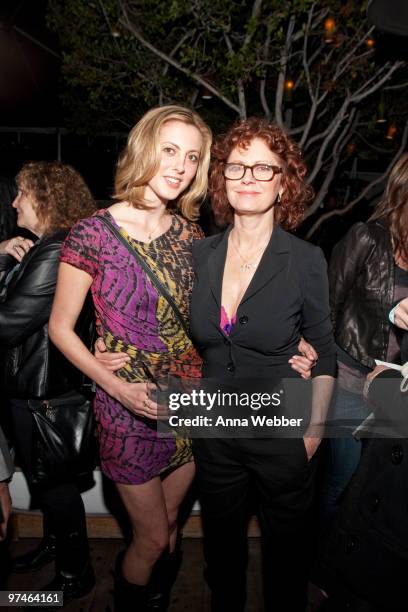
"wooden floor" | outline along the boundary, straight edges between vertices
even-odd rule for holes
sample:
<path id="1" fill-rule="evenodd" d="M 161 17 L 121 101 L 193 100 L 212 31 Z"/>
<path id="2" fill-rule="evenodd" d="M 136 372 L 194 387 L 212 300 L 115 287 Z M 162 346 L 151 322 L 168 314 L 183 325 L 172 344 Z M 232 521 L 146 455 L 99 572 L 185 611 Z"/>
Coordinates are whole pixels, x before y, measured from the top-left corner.
<path id="1" fill-rule="evenodd" d="M 184 538 L 183 543 L 184 556 L 182 567 L 173 591 L 171 606 L 169 612 L 209 612 L 209 591 L 204 581 L 202 573 L 203 569 L 202 540 Z M 111 604 L 112 577 L 111 572 L 117 552 L 122 549 L 123 545 L 121 541 L 116 539 L 90 539 L 92 560 L 97 578 L 96 589 L 83 599 L 74 601 L 64 607 L 64 612 L 105 612 Z M 248 572 L 248 601 L 246 612 L 261 612 L 263 608 L 261 602 L 260 553 L 260 542 L 258 538 L 249 538 L 250 562 Z M 18 590 L 37 590 L 47 583 L 52 577 L 52 565 L 49 565 L 37 573 L 13 574 L 9 577 L 7 588 Z M 38 539 L 21 539 L 11 543 L 11 550 L 13 555 L 19 554 L 31 549 L 38 543 Z M 7 610 L 11 612 L 19 608 L 4 607 L 0 610 Z"/>

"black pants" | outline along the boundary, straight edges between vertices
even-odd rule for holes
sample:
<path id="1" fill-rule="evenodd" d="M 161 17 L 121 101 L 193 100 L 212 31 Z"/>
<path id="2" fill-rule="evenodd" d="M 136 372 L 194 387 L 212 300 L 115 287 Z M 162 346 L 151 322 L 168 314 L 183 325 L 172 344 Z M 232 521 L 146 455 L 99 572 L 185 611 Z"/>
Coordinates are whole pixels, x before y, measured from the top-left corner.
<path id="1" fill-rule="evenodd" d="M 53 534 L 57 539 L 57 567 L 65 571 L 74 573 L 81 570 L 88 560 L 89 553 L 84 505 L 77 482 L 68 482 L 49 488 L 31 485 L 31 466 L 33 446 L 34 421 L 26 400 L 12 399 L 10 403 L 11 417 L 17 462 L 22 469 L 27 480 L 34 505 L 38 506 L 43 511 L 44 529 L 44 535 Z"/>
<path id="2" fill-rule="evenodd" d="M 212 612 L 240 612 L 244 610 L 246 595 L 247 537 L 248 515 L 253 491 L 254 492 L 262 538 L 263 590 L 266 612 L 280 612 L 287 609 L 293 612 L 304 612 L 306 607 L 306 596 L 311 534 L 311 516 L 314 498 L 315 458 L 308 462 L 302 439 L 201 439 L 194 441 L 193 446 L 197 469 L 204 533 L 204 553 L 207 565 L 207 579 L 212 591 Z"/>

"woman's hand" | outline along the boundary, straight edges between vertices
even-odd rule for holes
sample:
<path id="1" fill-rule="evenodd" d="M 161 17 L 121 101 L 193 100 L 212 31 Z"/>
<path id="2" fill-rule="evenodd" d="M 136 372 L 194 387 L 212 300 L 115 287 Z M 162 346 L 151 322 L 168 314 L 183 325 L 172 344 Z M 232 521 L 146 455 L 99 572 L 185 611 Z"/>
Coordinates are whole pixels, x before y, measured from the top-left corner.
<path id="1" fill-rule="evenodd" d="M 139 416 L 155 420 L 158 418 L 158 405 L 150 397 L 151 393 L 155 390 L 155 386 L 151 383 L 131 383 L 119 381 L 119 378 L 116 392 L 113 395 L 120 403 L 133 413 Z"/>
<path id="2" fill-rule="evenodd" d="M 102 338 L 98 338 L 95 344 L 94 351 L 95 358 L 110 372 L 115 372 L 122 368 L 130 361 L 130 357 L 126 353 L 120 352 L 119 353 L 107 351 L 106 346 Z"/>
<path id="3" fill-rule="evenodd" d="M 304 436 L 303 439 L 308 460 L 310 461 L 313 456 L 317 450 L 321 442 L 321 438 L 315 437 L 308 437 Z"/>
<path id="4" fill-rule="evenodd" d="M 311 372 L 317 361 L 318 356 L 313 346 L 308 343 L 302 338 L 301 339 L 298 346 L 298 350 L 302 356 L 298 355 L 294 355 L 289 361 L 292 368 L 301 375 L 301 377 L 307 380 L 311 377 Z"/>
<path id="5" fill-rule="evenodd" d="M 123 381 L 118 381 L 116 391 L 111 394 L 129 410 L 135 414 L 147 418 L 157 420 L 162 414 L 163 410 L 159 411 L 159 405 L 149 397 L 156 389 L 155 385 L 151 383 L 130 383 Z M 108 372 L 115 372 L 123 367 L 130 361 L 130 357 L 125 353 L 116 353 L 107 351 L 106 346 L 102 338 L 98 338 L 95 344 L 95 356 L 99 363 L 103 365 Z"/>
<path id="6" fill-rule="evenodd" d="M 388 369 L 386 366 L 382 365 L 378 365 L 367 375 L 363 390 L 363 394 L 366 400 L 367 398 L 368 400 L 368 396 L 369 388 L 371 383 L 377 375 L 384 371 Z"/>
<path id="7" fill-rule="evenodd" d="M 408 330 L 408 298 L 404 298 L 398 305 L 395 310 L 394 315 L 394 323 L 399 327 L 404 330 Z"/>
<path id="8" fill-rule="evenodd" d="M 0 254 L 8 254 L 12 256 L 19 262 L 22 260 L 25 255 L 34 245 L 33 241 L 20 236 L 18 236 L 4 241 L 0 243 Z"/>

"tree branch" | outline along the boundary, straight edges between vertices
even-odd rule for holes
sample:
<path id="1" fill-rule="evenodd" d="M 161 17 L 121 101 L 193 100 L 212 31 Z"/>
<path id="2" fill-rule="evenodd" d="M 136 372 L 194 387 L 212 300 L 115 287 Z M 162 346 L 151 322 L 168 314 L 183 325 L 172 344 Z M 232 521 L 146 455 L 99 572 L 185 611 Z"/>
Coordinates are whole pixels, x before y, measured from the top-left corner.
<path id="1" fill-rule="evenodd" d="M 243 81 L 241 78 L 237 78 L 237 87 L 240 111 L 239 112 L 241 118 L 246 118 L 246 106 L 245 91 Z M 224 31 L 224 38 L 229 52 L 232 56 L 236 54 L 233 49 L 232 43 L 227 33 Z"/>
<path id="2" fill-rule="evenodd" d="M 373 77 L 363 86 L 352 95 L 351 100 L 354 103 L 358 103 L 365 98 L 380 88 L 382 84 L 386 82 L 392 75 L 395 71 L 401 67 L 405 63 L 402 61 L 395 62 L 379 80 L 367 89 L 367 85 L 371 83 L 376 75 Z M 378 77 L 381 72 L 380 70 L 377 74 Z M 382 69 L 386 69 L 386 64 Z"/>
<path id="3" fill-rule="evenodd" d="M 290 18 L 287 31 L 285 46 L 280 58 L 280 69 L 278 77 L 275 100 L 275 119 L 277 124 L 283 129 L 284 125 L 282 111 L 282 107 L 287 64 L 288 56 L 289 55 L 292 42 L 292 38 L 295 24 L 295 18 L 292 14 Z"/>
<path id="4" fill-rule="evenodd" d="M 359 195 L 343 208 L 330 211 L 321 215 L 309 230 L 305 238 L 310 239 L 324 221 L 335 216 L 343 216 L 348 212 L 366 196 L 372 188 L 384 181 L 391 169 L 405 149 L 408 137 L 408 121 L 407 121 L 404 128 L 400 146 L 398 150 L 384 172 L 378 177 L 372 181 L 363 189 Z"/>
<path id="5" fill-rule="evenodd" d="M 343 127 L 342 131 L 337 140 L 332 153 L 332 161 L 329 169 L 326 173 L 322 184 L 313 203 L 306 212 L 305 217 L 306 218 L 312 215 L 319 207 L 327 193 L 330 185 L 333 179 L 340 160 L 340 156 L 351 136 L 357 120 L 355 107 L 351 112 L 345 126 Z"/>
<path id="6" fill-rule="evenodd" d="M 158 49 L 148 41 L 144 37 L 139 31 L 134 24 L 131 23 L 127 15 L 126 10 L 122 4 L 123 17 L 118 20 L 127 30 L 133 34 L 138 41 L 155 55 L 182 73 L 189 77 L 212 93 L 226 105 L 240 115 L 241 110 L 240 107 L 235 104 L 210 83 L 199 75 L 185 68 L 176 60 Z"/>
<path id="7" fill-rule="evenodd" d="M 312 183 L 315 178 L 320 170 L 322 166 L 324 155 L 329 144 L 332 139 L 339 128 L 346 114 L 346 111 L 349 105 L 349 99 L 347 96 L 330 125 L 325 132 L 327 134 L 321 146 L 316 160 L 313 169 L 308 177 L 308 182 Z"/>

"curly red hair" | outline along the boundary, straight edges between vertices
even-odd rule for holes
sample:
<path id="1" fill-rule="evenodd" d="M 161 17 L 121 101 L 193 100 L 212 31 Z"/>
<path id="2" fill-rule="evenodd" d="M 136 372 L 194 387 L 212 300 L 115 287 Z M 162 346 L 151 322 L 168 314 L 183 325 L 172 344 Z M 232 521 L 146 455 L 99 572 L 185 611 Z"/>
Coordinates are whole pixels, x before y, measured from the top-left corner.
<path id="1" fill-rule="evenodd" d="M 275 206 L 275 221 L 286 229 L 295 229 L 300 225 L 303 219 L 306 205 L 313 199 L 314 195 L 312 187 L 304 181 L 307 169 L 302 157 L 301 149 L 280 127 L 261 118 L 252 117 L 245 120 L 239 121 L 230 128 L 227 133 L 217 138 L 212 147 L 212 161 L 210 170 L 209 189 L 212 199 L 212 207 L 216 221 L 221 225 L 229 224 L 233 218 L 233 210 L 227 199 L 223 167 L 233 149 L 237 147 L 243 149 L 247 148 L 252 140 L 256 138 L 262 139 L 269 147 L 271 151 L 280 158 L 283 170 L 282 177 L 283 190 L 279 206 Z"/>
<path id="2" fill-rule="evenodd" d="M 35 212 L 45 228 L 45 233 L 49 234 L 60 229 L 70 229 L 79 219 L 93 215 L 96 209 L 96 204 L 83 178 L 72 166 L 56 161 L 33 161 L 25 164 L 16 177 L 16 182 L 18 187 L 29 192 L 35 203 Z"/>

